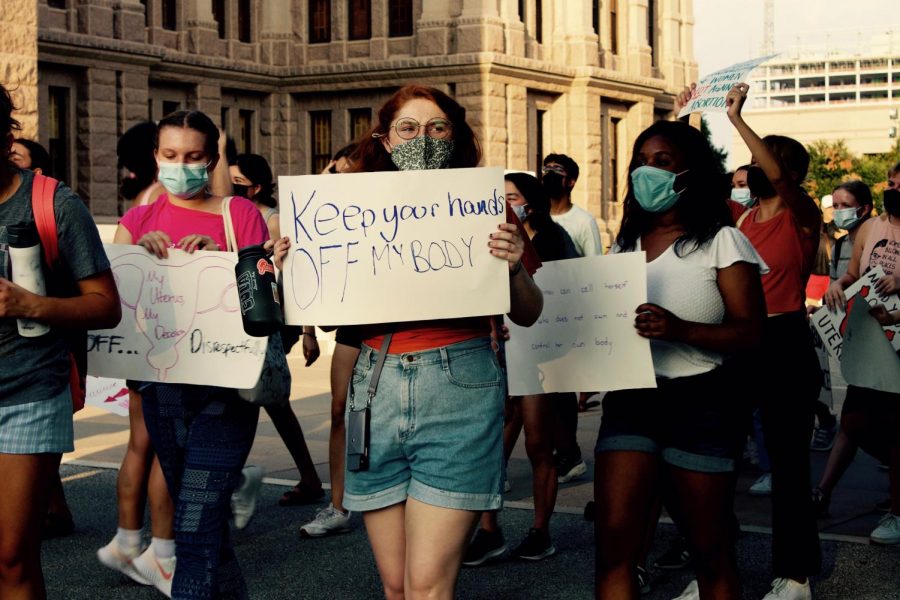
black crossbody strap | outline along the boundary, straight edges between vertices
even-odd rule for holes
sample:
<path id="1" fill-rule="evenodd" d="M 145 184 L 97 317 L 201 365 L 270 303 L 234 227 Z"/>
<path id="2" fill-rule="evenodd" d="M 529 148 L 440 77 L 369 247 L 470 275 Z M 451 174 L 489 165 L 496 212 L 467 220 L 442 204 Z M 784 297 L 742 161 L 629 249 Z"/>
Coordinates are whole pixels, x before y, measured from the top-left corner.
<path id="1" fill-rule="evenodd" d="M 389 332 L 385 336 L 381 346 L 374 370 L 368 388 L 368 395 L 367 406 L 371 404 L 371 402 L 375 395 L 380 377 L 392 338 L 393 333 Z"/>

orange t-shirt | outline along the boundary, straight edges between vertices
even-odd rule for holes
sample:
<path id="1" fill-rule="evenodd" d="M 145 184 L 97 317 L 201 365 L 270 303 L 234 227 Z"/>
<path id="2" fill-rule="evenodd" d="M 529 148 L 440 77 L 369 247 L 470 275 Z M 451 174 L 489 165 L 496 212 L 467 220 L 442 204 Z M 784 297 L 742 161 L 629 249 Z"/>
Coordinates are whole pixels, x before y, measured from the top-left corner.
<path id="1" fill-rule="evenodd" d="M 388 354 L 398 354 L 428 350 L 476 338 L 491 335 L 491 316 L 408 322 L 362 326 L 363 343 L 379 351 L 385 335 L 389 330 L 393 332 Z M 520 222 L 507 203 L 506 218 L 508 223 L 517 225 L 520 237 L 523 239 L 525 248 L 521 261 L 524 269 L 532 276 L 540 267 L 541 262 Z"/>
<path id="2" fill-rule="evenodd" d="M 768 313 L 775 314 L 792 312 L 804 310 L 806 294 L 805 289 L 815 261 L 820 235 L 803 235 L 796 222 L 791 211 L 786 208 L 776 216 L 764 222 L 755 222 L 760 208 L 755 206 L 749 211 L 739 228 L 748 238 L 770 269 L 769 273 L 762 275 L 762 281 Z"/>

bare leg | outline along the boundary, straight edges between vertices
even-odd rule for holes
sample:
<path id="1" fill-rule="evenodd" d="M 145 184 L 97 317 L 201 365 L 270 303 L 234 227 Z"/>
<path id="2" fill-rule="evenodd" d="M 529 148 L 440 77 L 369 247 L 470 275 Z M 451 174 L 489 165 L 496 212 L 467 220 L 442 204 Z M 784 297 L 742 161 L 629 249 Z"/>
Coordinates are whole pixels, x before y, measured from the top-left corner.
<path id="1" fill-rule="evenodd" d="M 158 458 L 154 457 L 149 475 L 148 492 L 151 517 L 151 531 L 153 537 L 168 540 L 174 539 L 174 506 Z"/>
<path id="2" fill-rule="evenodd" d="M 741 591 L 731 526 L 734 482 L 732 473 L 701 473 L 668 466 L 678 510 L 680 529 L 687 538 L 692 557 L 701 595 L 704 599 L 721 600 L 741 599 Z"/>
<path id="3" fill-rule="evenodd" d="M 406 504 L 402 503 L 379 510 L 364 512 L 364 520 L 379 573 L 383 584 L 386 600 L 404 600 L 404 586 L 406 555 L 407 555 L 405 526 L 406 520 L 405 510 Z"/>
<path id="4" fill-rule="evenodd" d="M 139 530 L 143 527 L 144 517 L 144 507 L 147 491 L 147 485 L 153 454 L 151 443 L 144 421 L 142 406 L 141 394 L 129 389 L 129 424 L 130 428 L 128 444 L 118 476 L 116 489 L 118 502 L 119 527 L 131 530 Z"/>
<path id="5" fill-rule="evenodd" d="M 553 408 L 552 403 L 556 397 L 552 395 L 528 395 L 521 399 L 521 411 L 525 432 L 526 451 L 531 463 L 533 475 L 534 515 L 534 527 L 549 535 L 549 525 L 556 500 L 558 487 L 556 466 L 553 456 Z"/>
<path id="6" fill-rule="evenodd" d="M 826 466 L 818 486 L 827 495 L 831 494 L 846 471 L 852 463 L 857 451 L 857 447 L 850 439 L 845 431 L 843 423 L 835 439 L 835 444 L 829 455 Z"/>
<path id="7" fill-rule="evenodd" d="M 26 455 L 0 454 L 0 471 L 3 475 L 3 492 L 0 496 L 0 598 L 7 600 L 38 600 L 46 597 L 40 559 L 41 536 L 40 531 L 43 518 L 46 513 L 49 483 L 58 471 L 61 454 L 36 454 Z"/>
<path id="8" fill-rule="evenodd" d="M 409 498 L 406 504 L 406 561 L 404 583 L 405 595 L 411 600 L 425 599 L 432 600 L 453 600 L 456 582 L 467 543 L 479 513 L 438 507 Z"/>
<path id="9" fill-rule="evenodd" d="M 331 409 L 331 429 L 329 439 L 329 467 L 332 490 L 332 503 L 336 509 L 344 511 L 343 505 L 346 434 L 344 417 L 346 406 L 349 384 L 352 377 L 353 368 L 360 352 L 358 348 L 341 344 L 336 344 L 332 358 L 330 377 L 332 398 Z"/>
<path id="10" fill-rule="evenodd" d="M 648 522 L 652 516 L 659 478 L 659 465 L 657 455 L 631 451 L 600 452 L 596 457 L 594 492 L 596 512 L 595 522 L 596 572 L 596 599 L 601 600 L 635 600 L 639 597 L 634 573 L 641 556 Z"/>
<path id="11" fill-rule="evenodd" d="M 314 489 L 322 489 L 322 483 L 318 475 L 299 422 L 289 402 L 278 406 L 265 406 L 265 409 L 283 442 L 291 455 L 300 474 L 300 481 Z"/>

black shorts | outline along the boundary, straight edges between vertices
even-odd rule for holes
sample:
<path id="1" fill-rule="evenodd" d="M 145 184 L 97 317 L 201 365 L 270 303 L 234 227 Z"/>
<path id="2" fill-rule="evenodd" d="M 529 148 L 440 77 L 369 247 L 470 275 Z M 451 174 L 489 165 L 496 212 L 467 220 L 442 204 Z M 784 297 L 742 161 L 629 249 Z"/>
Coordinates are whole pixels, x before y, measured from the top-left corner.
<path id="1" fill-rule="evenodd" d="M 842 420 L 845 416 L 861 413 L 870 418 L 876 427 L 879 446 L 882 442 L 888 447 L 895 447 L 900 445 L 900 394 L 880 391 L 848 384 L 846 397 L 842 409 Z"/>
<path id="2" fill-rule="evenodd" d="M 730 367 L 720 367 L 710 372 L 694 376 L 671 379 L 657 379 L 657 389 L 624 390 L 609 393 L 604 400 L 601 424 L 594 454 L 615 451 L 634 451 L 659 454 L 664 461 L 676 467 L 698 472 L 721 473 L 733 471 L 744 444 L 748 409 L 745 403 L 729 392 L 735 381 L 727 375 L 734 372 Z"/>
<path id="3" fill-rule="evenodd" d="M 359 327 L 351 326 L 343 326 L 338 328 L 335 333 L 335 342 L 347 346 L 353 347 L 357 349 L 361 349 L 362 342 L 361 331 Z"/>

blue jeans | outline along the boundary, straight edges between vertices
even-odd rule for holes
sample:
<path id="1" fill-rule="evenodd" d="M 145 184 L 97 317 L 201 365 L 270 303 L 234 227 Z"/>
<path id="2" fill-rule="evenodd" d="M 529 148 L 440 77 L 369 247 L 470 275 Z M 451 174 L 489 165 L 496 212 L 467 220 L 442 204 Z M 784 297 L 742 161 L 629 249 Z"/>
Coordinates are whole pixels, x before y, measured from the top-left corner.
<path id="1" fill-rule="evenodd" d="M 144 418 L 175 506 L 174 522 L 177 564 L 173 581 L 172 598 L 196 600 L 214 598 L 247 599 L 246 585 L 235 557 L 229 535 L 230 499 L 241 478 L 241 472 L 254 440 L 259 411 L 258 407 L 239 399 L 233 390 L 203 386 L 152 384 L 142 389 Z"/>

